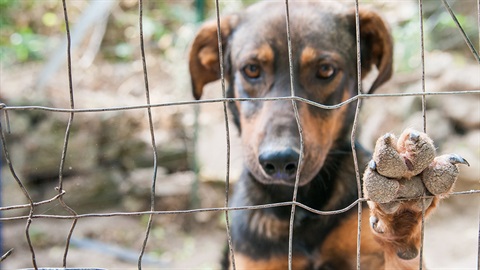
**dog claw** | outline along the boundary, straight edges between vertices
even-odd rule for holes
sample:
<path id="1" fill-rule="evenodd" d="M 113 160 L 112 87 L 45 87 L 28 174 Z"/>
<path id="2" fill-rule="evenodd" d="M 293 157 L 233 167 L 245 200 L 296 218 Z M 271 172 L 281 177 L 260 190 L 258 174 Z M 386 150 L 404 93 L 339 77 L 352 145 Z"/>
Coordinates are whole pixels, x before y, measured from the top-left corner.
<path id="1" fill-rule="evenodd" d="M 370 216 L 369 220 L 371 228 L 376 232 L 380 234 L 382 234 L 384 233 L 384 229 L 382 228 L 381 221 L 375 216 Z"/>
<path id="2" fill-rule="evenodd" d="M 391 139 L 395 138 L 394 134 L 390 133 L 386 133 L 385 135 L 384 133 L 383 139 L 387 141 L 387 140 L 391 140 Z"/>
<path id="3" fill-rule="evenodd" d="M 471 166 L 470 165 L 467 160 L 466 160 L 462 157 L 456 154 L 450 154 L 448 159 L 450 163 L 454 164 L 463 164 L 469 166 Z"/>
<path id="4" fill-rule="evenodd" d="M 375 216 L 370 216 L 369 220 L 371 227 L 371 228 L 375 230 L 376 227 L 378 223 L 379 219 Z"/>
<path id="5" fill-rule="evenodd" d="M 368 165 L 368 166 L 371 170 L 375 171 L 377 166 L 376 167 L 376 162 L 373 160 L 371 160 Z"/>
<path id="6" fill-rule="evenodd" d="M 417 142 L 419 140 L 420 136 L 420 135 L 417 131 L 413 130 L 411 131 L 410 132 L 409 137 L 411 141 Z"/>

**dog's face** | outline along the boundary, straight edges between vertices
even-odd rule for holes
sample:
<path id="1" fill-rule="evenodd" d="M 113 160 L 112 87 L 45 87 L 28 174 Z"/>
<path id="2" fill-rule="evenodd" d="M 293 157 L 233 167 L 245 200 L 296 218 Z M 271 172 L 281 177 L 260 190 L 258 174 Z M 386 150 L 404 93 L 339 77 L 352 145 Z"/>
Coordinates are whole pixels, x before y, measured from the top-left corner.
<path id="1" fill-rule="evenodd" d="M 284 1 L 265 1 L 250 7 L 242 13 L 223 17 L 221 21 L 222 43 L 225 53 L 226 78 L 229 86 L 229 96 L 241 98 L 284 97 L 291 96 L 291 84 L 296 96 L 327 105 L 337 104 L 354 96 L 357 92 L 355 12 L 336 5 L 326 5 L 319 2 L 290 2 L 290 26 L 292 54 L 293 85 L 290 79 L 290 67 Z M 303 162 L 298 166 L 300 150 L 300 133 L 291 101 L 253 101 L 237 101 L 231 108 L 241 132 L 246 166 L 257 180 L 265 184 L 295 184 L 296 170 L 300 170 L 300 186 L 310 182 L 323 166 L 327 156 L 340 138 L 344 138 L 351 121 L 351 105 L 332 110 L 326 110 L 297 101 L 304 148 Z M 375 88 L 391 77 L 392 61 L 392 42 L 389 32 L 379 16 L 372 12 L 361 10 L 360 19 L 362 50 L 362 75 L 366 75 L 373 64 L 377 67 L 379 74 L 371 89 Z M 193 43 L 190 58 L 190 69 L 195 98 L 200 98 L 204 85 L 219 78 L 218 44 L 216 22 L 204 24 Z"/>

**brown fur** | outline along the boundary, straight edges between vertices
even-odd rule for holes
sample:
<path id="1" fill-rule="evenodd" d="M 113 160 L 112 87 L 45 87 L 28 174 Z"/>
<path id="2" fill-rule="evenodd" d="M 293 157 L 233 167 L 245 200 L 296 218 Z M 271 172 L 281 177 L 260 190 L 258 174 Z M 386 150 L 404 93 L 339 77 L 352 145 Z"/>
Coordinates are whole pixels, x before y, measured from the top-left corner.
<path id="1" fill-rule="evenodd" d="M 203 30 L 197 35 L 194 41 L 195 46 L 192 46 L 190 53 L 189 65 L 192 76 L 193 94 L 198 100 L 201 96 L 203 91 L 203 86 L 208 83 L 217 80 L 220 76 L 218 49 L 217 26 L 216 22 L 209 22 L 203 26 Z M 223 43 L 229 35 L 233 25 L 235 24 L 235 17 L 226 16 L 228 17 L 224 17 L 224 22 L 221 26 L 222 39 Z"/>
<path id="2" fill-rule="evenodd" d="M 356 254 L 357 248 L 357 237 L 358 219 L 357 215 L 353 214 L 346 219 L 334 230 L 330 234 L 321 247 L 319 259 L 315 264 L 318 266 L 324 265 L 328 265 L 334 269 L 352 269 L 356 268 L 356 256 L 347 256 L 345 260 L 345 254 Z M 362 268 L 371 269 L 379 269 L 383 266 L 385 261 L 381 247 L 375 242 L 373 234 L 370 233 L 369 222 L 369 211 L 365 207 L 362 212 L 361 243 L 361 253 L 360 260 Z M 342 257 L 342 260 L 337 259 Z"/>
<path id="3" fill-rule="evenodd" d="M 398 257 L 398 252 L 419 251 L 421 238 L 421 227 L 422 211 L 418 209 L 418 199 L 411 201 L 404 201 L 398 210 L 393 214 L 385 213 L 375 202 L 369 202 L 371 210 L 371 215 L 377 216 L 383 224 L 381 229 L 384 233 L 379 233 L 372 229 L 372 231 L 377 242 L 381 245 L 385 252 L 386 263 L 385 268 L 400 269 L 416 269 L 419 265 L 419 257 L 417 256 L 411 260 L 403 260 Z M 432 202 L 425 212 L 425 216 L 428 216 L 432 210 L 436 208 L 438 202 L 438 198 L 434 198 Z"/>

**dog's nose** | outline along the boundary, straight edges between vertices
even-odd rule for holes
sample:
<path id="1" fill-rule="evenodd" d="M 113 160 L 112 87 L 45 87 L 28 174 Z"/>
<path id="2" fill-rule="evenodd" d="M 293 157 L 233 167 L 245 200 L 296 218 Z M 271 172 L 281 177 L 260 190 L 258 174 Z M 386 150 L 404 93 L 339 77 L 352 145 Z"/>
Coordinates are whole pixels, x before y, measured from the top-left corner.
<path id="1" fill-rule="evenodd" d="M 281 151 L 270 151 L 264 152 L 259 155 L 259 162 L 266 174 L 276 179 L 285 180 L 291 180 L 295 178 L 298 166 L 299 153 L 293 149 L 289 148 Z"/>

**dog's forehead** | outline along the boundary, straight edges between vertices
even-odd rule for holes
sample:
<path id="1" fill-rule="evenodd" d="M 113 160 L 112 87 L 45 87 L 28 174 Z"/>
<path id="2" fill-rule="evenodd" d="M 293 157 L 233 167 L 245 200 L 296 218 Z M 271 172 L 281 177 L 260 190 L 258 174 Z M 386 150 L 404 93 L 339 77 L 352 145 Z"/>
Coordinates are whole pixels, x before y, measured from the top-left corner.
<path id="1" fill-rule="evenodd" d="M 293 46 L 315 48 L 321 50 L 334 50 L 347 55 L 351 50 L 354 43 L 353 36 L 349 31 L 351 30 L 347 20 L 347 11 L 345 7 L 335 2 L 303 1 L 290 1 L 289 11 L 290 33 Z M 286 13 L 284 1 L 264 1 L 250 7 L 241 15 L 241 21 L 234 33 L 232 45 L 232 54 L 237 57 L 245 53 L 251 54 L 252 50 L 263 47 L 266 43 L 271 46 L 272 50 L 282 53 L 287 49 Z M 342 44 L 343 47 L 339 48 L 337 44 Z"/>

